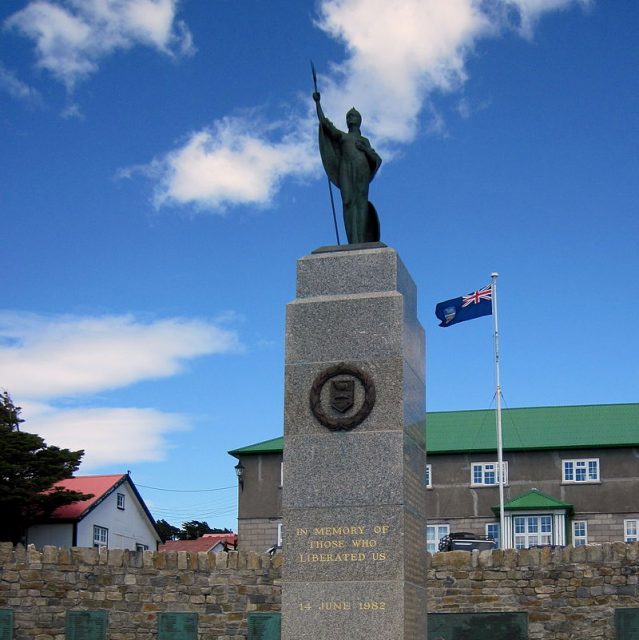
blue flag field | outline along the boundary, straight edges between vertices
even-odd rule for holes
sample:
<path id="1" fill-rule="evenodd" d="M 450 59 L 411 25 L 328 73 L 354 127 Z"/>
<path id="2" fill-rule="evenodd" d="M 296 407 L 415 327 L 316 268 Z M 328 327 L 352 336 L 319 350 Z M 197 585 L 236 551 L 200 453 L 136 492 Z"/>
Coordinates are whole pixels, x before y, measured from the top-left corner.
<path id="1" fill-rule="evenodd" d="M 462 296 L 441 302 L 436 305 L 435 313 L 440 322 L 439 327 L 447 327 L 465 321 L 491 314 L 493 313 L 492 302 L 492 286 L 488 285 L 467 295 Z"/>

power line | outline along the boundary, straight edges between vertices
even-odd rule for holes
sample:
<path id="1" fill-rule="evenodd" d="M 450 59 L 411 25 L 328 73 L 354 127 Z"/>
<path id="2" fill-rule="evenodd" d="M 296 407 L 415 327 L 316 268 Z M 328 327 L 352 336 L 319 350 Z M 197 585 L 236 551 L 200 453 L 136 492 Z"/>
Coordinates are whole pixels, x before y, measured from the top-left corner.
<path id="1" fill-rule="evenodd" d="M 154 490 L 166 492 L 183 493 L 193 493 L 210 492 L 214 492 L 236 488 L 236 485 L 229 486 L 217 488 L 207 489 L 187 490 L 171 489 L 154 487 L 136 483 L 137 487 Z"/>
<path id="2" fill-rule="evenodd" d="M 192 517 L 192 514 L 196 513 L 199 517 L 211 515 L 217 515 L 221 513 L 229 513 L 234 511 L 237 509 L 237 505 L 233 504 L 231 505 L 220 505 L 222 506 L 206 509 L 201 509 L 195 508 L 180 510 L 182 509 L 175 509 L 170 507 L 160 508 L 152 508 L 151 512 L 157 515 L 166 515 L 178 517 Z"/>

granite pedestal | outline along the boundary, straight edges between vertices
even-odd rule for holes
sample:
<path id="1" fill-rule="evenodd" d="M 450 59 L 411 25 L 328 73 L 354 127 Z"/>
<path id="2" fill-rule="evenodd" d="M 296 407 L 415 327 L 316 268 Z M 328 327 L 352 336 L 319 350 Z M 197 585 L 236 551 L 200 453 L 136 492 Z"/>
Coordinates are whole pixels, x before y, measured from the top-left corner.
<path id="1" fill-rule="evenodd" d="M 334 640 L 338 637 L 350 639 L 424 640 L 426 632 L 424 393 L 424 333 L 416 314 L 416 286 L 394 250 L 380 244 L 311 254 L 297 261 L 297 298 L 287 306 L 286 335 L 283 514 L 284 524 L 282 618 L 282 640 Z"/>

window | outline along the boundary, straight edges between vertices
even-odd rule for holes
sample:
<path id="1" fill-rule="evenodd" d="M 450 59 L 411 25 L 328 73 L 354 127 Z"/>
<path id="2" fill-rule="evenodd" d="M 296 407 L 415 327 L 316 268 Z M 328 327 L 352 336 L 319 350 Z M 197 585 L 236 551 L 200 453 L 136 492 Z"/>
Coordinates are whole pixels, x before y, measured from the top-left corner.
<path id="1" fill-rule="evenodd" d="M 498 470 L 498 462 L 484 462 L 482 463 L 472 463 L 471 468 L 471 486 L 488 486 L 497 485 L 499 481 Z M 507 484 L 508 480 L 508 463 L 503 461 L 504 484 Z"/>
<path id="2" fill-rule="evenodd" d="M 639 519 L 628 519 L 624 521 L 624 542 L 635 542 L 639 541 Z"/>
<path id="3" fill-rule="evenodd" d="M 574 547 L 582 546 L 587 544 L 587 521 L 583 520 L 578 521 L 576 519 L 572 524 L 572 529 L 573 533 L 572 540 Z"/>
<path id="4" fill-rule="evenodd" d="M 108 529 L 94 524 L 93 531 L 93 547 L 104 547 L 108 546 Z"/>
<path id="5" fill-rule="evenodd" d="M 432 466 L 431 464 L 427 464 L 426 466 L 424 482 L 426 488 L 432 488 Z"/>
<path id="6" fill-rule="evenodd" d="M 144 551 L 149 549 L 148 545 L 143 544 L 139 543 L 136 543 L 136 551 Z"/>
<path id="7" fill-rule="evenodd" d="M 487 523 L 486 526 L 486 535 L 492 537 L 495 541 L 495 547 L 500 548 L 500 523 Z"/>
<path id="8" fill-rule="evenodd" d="M 437 553 L 439 546 L 439 540 L 443 537 L 449 535 L 450 529 L 449 524 L 439 524 L 435 525 L 427 525 L 427 551 L 432 554 Z"/>
<path id="9" fill-rule="evenodd" d="M 282 461 L 280 464 L 280 482 L 279 486 L 280 488 L 283 487 L 284 475 L 284 464 Z"/>
<path id="10" fill-rule="evenodd" d="M 121 510 L 125 510 L 125 495 L 121 493 L 117 493 L 117 508 Z"/>
<path id="11" fill-rule="evenodd" d="M 513 516 L 514 543 L 515 548 L 521 549 L 539 545 L 547 545 L 552 543 L 552 515 L 542 515 L 540 516 Z"/>
<path id="12" fill-rule="evenodd" d="M 277 546 L 281 547 L 282 546 L 283 536 L 283 525 L 282 523 L 278 523 L 277 528 Z"/>
<path id="13" fill-rule="evenodd" d="M 577 459 L 573 460 L 562 460 L 563 472 L 563 482 L 568 483 L 580 483 L 599 482 L 599 459 Z"/>

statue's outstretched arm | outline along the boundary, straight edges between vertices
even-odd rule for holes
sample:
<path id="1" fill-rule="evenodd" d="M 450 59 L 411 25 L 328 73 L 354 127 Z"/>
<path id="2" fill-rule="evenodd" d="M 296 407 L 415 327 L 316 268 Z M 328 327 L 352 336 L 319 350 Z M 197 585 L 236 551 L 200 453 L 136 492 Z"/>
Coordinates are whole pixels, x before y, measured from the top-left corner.
<path id="1" fill-rule="evenodd" d="M 320 103 L 320 92 L 313 92 L 313 98 L 316 104 L 316 108 L 318 119 L 320 124 L 323 128 L 328 136 L 337 139 L 340 133 L 338 129 L 334 126 L 332 122 L 325 116 Z"/>

